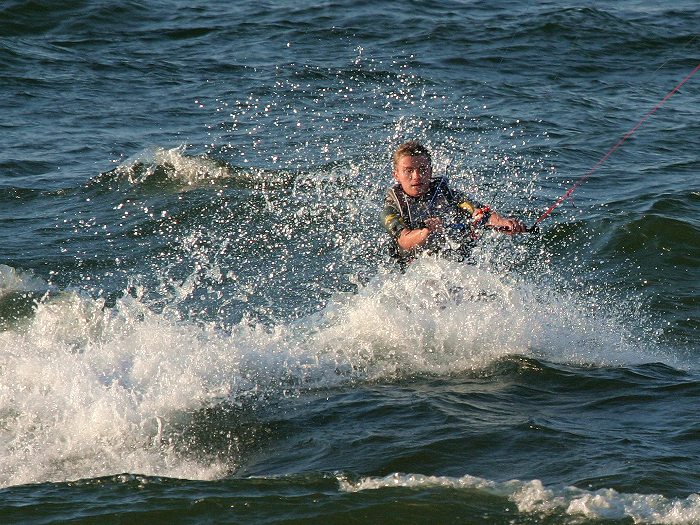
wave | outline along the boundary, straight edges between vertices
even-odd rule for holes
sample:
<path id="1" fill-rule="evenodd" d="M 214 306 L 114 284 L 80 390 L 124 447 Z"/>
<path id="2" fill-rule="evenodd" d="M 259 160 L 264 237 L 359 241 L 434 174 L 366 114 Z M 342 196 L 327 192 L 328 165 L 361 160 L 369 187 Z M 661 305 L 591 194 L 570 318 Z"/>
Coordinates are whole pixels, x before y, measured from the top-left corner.
<path id="1" fill-rule="evenodd" d="M 185 146 L 170 149 L 158 148 L 145 151 L 123 162 L 117 167 L 94 178 L 89 181 L 88 187 L 96 187 L 103 186 L 105 191 L 114 191 L 113 183 L 124 183 L 130 186 L 156 187 L 160 185 L 168 185 L 180 190 L 216 184 L 231 177 L 231 169 L 226 165 L 204 157 L 194 157 L 185 155 Z"/>
<path id="2" fill-rule="evenodd" d="M 609 489 L 593 491 L 572 487 L 547 488 L 540 480 L 525 481 L 515 480 L 498 482 L 468 475 L 460 477 L 434 476 L 395 473 L 384 477 L 366 477 L 353 482 L 342 476 L 337 477 L 341 491 L 356 492 L 393 488 L 423 491 L 437 489 L 472 490 L 501 498 L 505 498 L 516 505 L 520 513 L 533 514 L 550 519 L 561 519 L 565 524 L 580 518 L 611 520 L 631 520 L 639 524 L 693 524 L 700 520 L 700 495 L 692 494 L 686 498 L 668 498 L 659 494 L 628 494 Z"/>
<path id="3" fill-rule="evenodd" d="M 320 312 L 266 328 L 247 318 L 225 331 L 214 322 L 186 320 L 174 304 L 155 310 L 147 302 L 144 289 L 135 287 L 108 307 L 106 301 L 68 290 L 39 299 L 21 327 L 0 332 L 0 420 L 6 436 L 0 448 L 0 485 L 101 476 L 121 472 L 200 479 L 221 477 L 246 458 L 197 449 L 185 431 L 202 410 L 223 405 L 255 406 L 267 399 L 368 382 L 393 381 L 418 375 L 449 375 L 484 371 L 503 358 L 516 355 L 580 365 L 610 366 L 659 360 L 651 345 L 640 350 L 637 337 L 604 313 L 594 311 L 585 296 L 577 306 L 572 297 L 561 297 L 476 267 L 466 267 L 445 261 L 423 260 L 404 274 L 381 274 L 354 293 L 336 294 Z M 45 289 L 43 282 L 20 276 L 17 285 L 8 283 L 8 288 Z M 230 450 L 231 437 L 218 446 Z"/>
<path id="4" fill-rule="evenodd" d="M 168 187 L 175 191 L 184 191 L 212 187 L 229 187 L 256 188 L 264 185 L 272 187 L 289 185 L 295 178 L 290 172 L 265 170 L 258 168 L 245 169 L 235 167 L 224 161 L 205 155 L 192 155 L 187 153 L 185 145 L 172 148 L 164 148 L 158 147 L 144 151 L 124 161 L 117 167 L 90 180 L 87 187 L 111 192 L 124 187 L 141 187 L 147 190 L 151 188 Z"/>
<path id="5" fill-rule="evenodd" d="M 84 32 L 90 33 L 91 28 L 98 24 L 104 25 L 113 24 L 133 24 L 135 20 L 149 20 L 140 4 L 134 1 L 120 2 L 115 5 L 109 2 L 87 3 L 81 0 L 74 0 L 62 2 L 60 6 L 49 0 L 12 0 L 3 3 L 0 14 L 7 23 L 3 28 L 4 36 L 19 36 L 26 37 L 38 35 L 49 34 Z"/>
<path id="6" fill-rule="evenodd" d="M 0 263 L 0 329 L 9 329 L 31 316 L 38 302 L 56 289 L 37 276 L 31 271 L 18 270 L 7 265 Z"/>
<path id="7" fill-rule="evenodd" d="M 33 272 L 20 270 L 16 269 L 4 264 L 0 264 L 0 297 L 10 293 L 21 292 L 41 292 L 45 291 L 50 287 L 40 278 L 35 276 Z"/>
<path id="8" fill-rule="evenodd" d="M 255 522 L 285 519 L 301 519 L 306 523 L 334 523 L 347 521 L 349 515 L 366 521 L 388 523 L 425 523 L 454 521 L 455 516 L 478 516 L 475 522 L 502 523 L 535 523 L 566 525 L 585 523 L 619 523 L 685 525 L 696 523 L 700 517 L 700 495 L 692 494 L 684 498 L 671 498 L 655 493 L 648 494 L 620 492 L 612 489 L 589 490 L 568 486 L 547 486 L 539 480 L 523 480 L 495 481 L 475 476 L 431 476 L 420 474 L 402 473 L 358 478 L 346 473 L 327 474 L 309 473 L 292 475 L 231 478 L 201 488 L 196 484 L 188 484 L 165 478 L 121 473 L 113 476 L 71 482 L 65 489 L 59 485 L 31 488 L 56 495 L 63 490 L 70 490 L 70 498 L 52 513 L 67 519 L 79 512 L 83 520 L 103 520 L 114 513 L 114 498 L 107 500 L 98 496 L 111 489 L 117 493 L 137 491 L 142 498 L 130 504 L 131 511 L 144 519 L 170 513 L 197 519 L 203 514 L 217 521 Z M 17 489 L 9 491 L 5 511 L 11 516 L 25 517 L 28 512 L 45 504 Z M 194 509 L 183 509 L 182 498 L 197 504 Z M 149 502 L 158 499 L 158 506 Z"/>

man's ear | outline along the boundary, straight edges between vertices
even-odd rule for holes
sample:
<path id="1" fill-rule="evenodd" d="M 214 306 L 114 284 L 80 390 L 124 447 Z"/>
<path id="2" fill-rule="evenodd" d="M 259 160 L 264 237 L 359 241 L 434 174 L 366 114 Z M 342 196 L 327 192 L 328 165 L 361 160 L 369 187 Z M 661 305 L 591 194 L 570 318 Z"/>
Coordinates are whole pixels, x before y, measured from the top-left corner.
<path id="1" fill-rule="evenodd" d="M 398 174 L 396 169 L 395 168 L 392 172 L 392 174 L 394 178 L 398 183 L 399 181 Z"/>

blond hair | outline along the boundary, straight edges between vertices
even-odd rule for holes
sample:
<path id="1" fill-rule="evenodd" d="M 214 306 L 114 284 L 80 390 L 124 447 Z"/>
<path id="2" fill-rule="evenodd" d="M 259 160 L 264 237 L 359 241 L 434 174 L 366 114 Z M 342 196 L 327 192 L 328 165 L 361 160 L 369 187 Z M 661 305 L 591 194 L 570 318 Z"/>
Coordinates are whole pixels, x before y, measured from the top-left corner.
<path id="1" fill-rule="evenodd" d="M 423 156 L 427 158 L 430 164 L 432 161 L 431 155 L 428 149 L 417 141 L 409 141 L 400 145 L 395 151 L 392 157 L 394 169 L 396 168 L 401 158 L 408 156 L 415 156 L 413 157 Z"/>

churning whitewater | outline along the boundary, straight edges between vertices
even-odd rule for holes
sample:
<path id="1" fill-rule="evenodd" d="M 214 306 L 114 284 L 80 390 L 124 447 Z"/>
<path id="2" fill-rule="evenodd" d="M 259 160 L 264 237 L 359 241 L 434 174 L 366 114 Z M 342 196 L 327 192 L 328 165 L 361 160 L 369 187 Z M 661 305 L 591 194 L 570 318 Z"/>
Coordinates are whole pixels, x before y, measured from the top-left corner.
<path id="1" fill-rule="evenodd" d="M 700 223 L 698 173 L 700 86 L 697 78 L 697 2 L 680 0 L 670 6 L 638 0 L 605 5 L 595 2 L 397 2 L 394 6 L 356 2 L 238 3 L 69 1 L 56 3 L 18 0 L 0 5 L 0 108 L 0 518 L 6 523 L 313 523 L 688 524 L 700 522 L 698 458 Z M 391 154 L 399 144 L 417 139 L 432 152 L 433 174 L 496 211 L 531 226 L 563 195 L 562 204 L 538 223 L 539 232 L 519 235 L 482 231 L 467 264 L 426 256 L 398 272 L 388 257 L 389 238 L 379 220 L 383 199 L 393 180 Z"/>

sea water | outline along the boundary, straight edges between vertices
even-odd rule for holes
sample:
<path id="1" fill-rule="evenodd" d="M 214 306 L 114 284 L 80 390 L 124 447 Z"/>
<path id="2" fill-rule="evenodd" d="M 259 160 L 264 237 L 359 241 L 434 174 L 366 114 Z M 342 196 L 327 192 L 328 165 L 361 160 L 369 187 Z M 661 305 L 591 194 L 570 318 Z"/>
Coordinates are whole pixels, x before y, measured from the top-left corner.
<path id="1" fill-rule="evenodd" d="M 391 267 L 378 214 L 391 177 L 391 151 L 404 140 L 418 139 L 431 148 L 435 172 L 500 212 L 531 224 L 697 66 L 700 15 L 695 2 L 441 2 L 300 2 L 7 2 L 0 6 L 0 488 L 1 523 L 699 523 L 700 517 L 697 404 L 700 397 L 699 338 L 700 78 L 692 77 L 543 222 L 536 234 L 513 236 L 484 231 L 468 264 L 423 257 L 401 274 Z"/>

